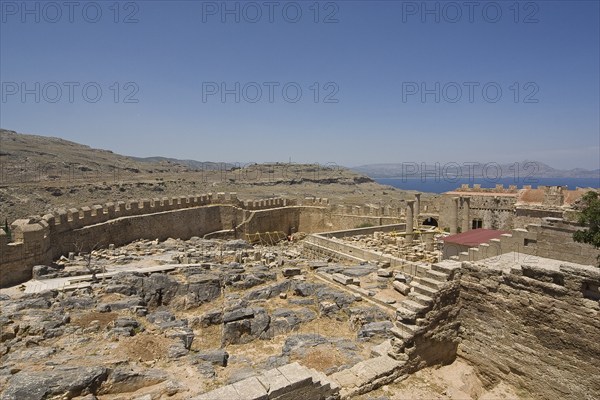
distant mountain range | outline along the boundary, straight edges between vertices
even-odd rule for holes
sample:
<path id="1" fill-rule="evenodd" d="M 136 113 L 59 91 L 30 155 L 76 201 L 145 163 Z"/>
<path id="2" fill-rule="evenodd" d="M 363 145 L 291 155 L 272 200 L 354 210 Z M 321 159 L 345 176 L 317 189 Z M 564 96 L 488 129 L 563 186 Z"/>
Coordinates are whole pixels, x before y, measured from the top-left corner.
<path id="1" fill-rule="evenodd" d="M 373 178 L 420 178 L 424 176 L 431 177 L 438 176 L 443 177 L 476 178 L 512 178 L 516 177 L 523 178 L 600 178 L 600 169 L 590 170 L 579 168 L 568 170 L 561 170 L 553 168 L 546 164 L 538 161 L 527 160 L 519 162 L 503 164 L 482 162 L 478 163 L 430 163 L 416 163 L 412 162 L 380 164 L 371 164 L 354 167 L 350 169 Z"/>

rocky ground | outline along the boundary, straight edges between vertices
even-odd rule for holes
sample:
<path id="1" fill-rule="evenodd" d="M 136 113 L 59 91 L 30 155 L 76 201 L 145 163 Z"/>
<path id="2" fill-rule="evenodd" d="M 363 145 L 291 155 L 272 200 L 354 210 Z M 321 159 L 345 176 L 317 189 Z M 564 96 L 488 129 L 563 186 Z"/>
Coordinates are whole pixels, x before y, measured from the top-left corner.
<path id="1" fill-rule="evenodd" d="M 93 268 L 115 270 L 156 258 L 156 265 L 180 261 L 184 256 L 198 263 L 166 273 L 121 272 L 111 279 L 85 283 L 80 289 L 25 294 L 14 288 L 2 291 L 0 303 L 2 324 L 0 383 L 2 399 L 38 399 L 51 397 L 72 398 L 86 396 L 104 399 L 157 398 L 168 396 L 174 399 L 183 399 L 224 384 L 241 380 L 260 371 L 296 361 L 326 373 L 333 373 L 370 357 L 370 348 L 388 338 L 392 316 L 384 310 L 345 290 L 317 279 L 313 273 L 312 262 L 301 257 L 299 245 L 287 241 L 272 247 L 253 247 L 242 241 L 224 241 L 193 238 L 189 241 L 137 242 L 122 248 L 102 250 L 93 254 Z M 37 279 L 53 279 L 89 272 L 85 256 L 72 255 L 62 260 L 62 267 L 37 271 Z"/>
<path id="2" fill-rule="evenodd" d="M 91 260 L 84 254 L 68 254 L 53 268 L 36 268 L 36 279 L 42 283 L 98 272 L 97 280 L 84 280 L 71 289 L 24 293 L 23 286 L 0 290 L 0 399 L 43 399 L 47 398 L 128 399 L 149 400 L 163 398 L 184 399 L 258 374 L 262 371 L 297 361 L 304 366 L 329 374 L 346 369 L 372 356 L 372 348 L 389 339 L 394 313 L 345 288 L 325 281 L 314 271 L 324 271 L 361 279 L 361 287 L 369 278 L 375 283 L 373 295 L 386 296 L 382 288 L 395 278 L 381 276 L 386 266 L 368 264 L 343 266 L 321 260 L 310 260 L 303 257 L 300 243 L 284 241 L 275 246 L 252 246 L 241 240 L 209 240 L 193 238 L 187 241 L 170 239 L 163 242 L 143 240 L 121 247 L 94 251 Z M 421 371 L 400 382 L 388 385 L 359 399 L 474 399 L 519 398 L 515 391 L 503 385 L 487 391 L 477 378 L 472 368 L 460 360 L 449 366 Z M 175 264 L 181 267 L 169 271 L 148 273 L 122 270 L 135 267 L 166 267 Z M 112 278 L 103 278 L 101 271 L 113 272 Z"/>

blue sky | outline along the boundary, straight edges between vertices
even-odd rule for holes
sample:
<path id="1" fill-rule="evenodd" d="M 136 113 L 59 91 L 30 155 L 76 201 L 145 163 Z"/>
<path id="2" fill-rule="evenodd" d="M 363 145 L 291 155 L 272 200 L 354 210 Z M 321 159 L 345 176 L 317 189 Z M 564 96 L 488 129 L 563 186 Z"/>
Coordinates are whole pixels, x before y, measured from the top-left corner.
<path id="1" fill-rule="evenodd" d="M 2 1 L 0 33 L 1 127 L 21 132 L 55 136 L 129 155 L 142 156 L 159 155 L 208 161 L 252 162 L 279 161 L 334 163 L 351 166 L 370 163 L 491 161 L 499 163 L 535 159 L 559 168 L 600 168 L 600 37 L 598 1 L 479 2 L 470 15 L 468 2 L 344 1 L 203 2 L 193 1 L 80 2 L 70 10 L 64 2 Z"/>

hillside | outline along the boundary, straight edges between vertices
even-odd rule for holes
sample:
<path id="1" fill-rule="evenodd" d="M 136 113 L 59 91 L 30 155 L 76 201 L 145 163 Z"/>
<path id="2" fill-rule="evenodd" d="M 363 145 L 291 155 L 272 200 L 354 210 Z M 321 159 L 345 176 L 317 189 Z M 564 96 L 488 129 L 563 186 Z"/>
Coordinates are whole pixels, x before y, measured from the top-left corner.
<path id="1" fill-rule="evenodd" d="M 170 159 L 161 157 L 153 157 L 146 159 L 130 157 L 57 138 L 17 133 L 13 131 L 0 130 L 0 223 L 11 222 L 16 219 L 55 211 L 60 208 L 76 207 L 130 199 L 157 198 L 216 192 L 238 192 L 241 199 L 255 199 L 282 196 L 299 199 L 310 196 L 323 197 L 348 204 L 362 204 L 373 202 L 384 204 L 396 204 L 410 193 L 375 183 L 368 177 L 341 167 L 279 163 L 273 164 L 257 164 L 241 167 L 225 163 Z"/>

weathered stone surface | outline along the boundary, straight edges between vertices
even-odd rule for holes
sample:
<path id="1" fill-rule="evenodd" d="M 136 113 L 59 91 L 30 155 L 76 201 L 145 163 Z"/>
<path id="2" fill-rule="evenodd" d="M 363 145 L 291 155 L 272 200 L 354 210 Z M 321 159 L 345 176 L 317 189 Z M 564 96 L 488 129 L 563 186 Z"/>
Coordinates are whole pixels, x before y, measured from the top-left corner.
<path id="1" fill-rule="evenodd" d="M 282 273 L 284 277 L 290 277 L 298 275 L 301 275 L 301 269 L 297 267 L 287 267 L 282 270 Z"/>
<path id="2" fill-rule="evenodd" d="M 2 399 L 11 400 L 37 400 L 59 395 L 68 398 L 97 392 L 100 386 L 108 378 L 108 370 L 103 367 L 62 367 L 52 371 L 30 372 L 21 371 L 10 378 L 7 386 L 2 393 Z"/>
<path id="3" fill-rule="evenodd" d="M 254 310 L 250 308 L 242 308 L 244 309 L 240 309 L 229 312 L 226 312 L 223 316 L 223 323 L 227 323 L 244 319 L 254 318 Z"/>
<path id="4" fill-rule="evenodd" d="M 131 296 L 122 300 L 103 304 L 103 307 L 107 307 L 110 311 L 121 310 L 133 309 L 136 307 L 143 306 L 147 303 L 140 297 L 136 296 Z"/>
<path id="5" fill-rule="evenodd" d="M 351 284 L 353 282 L 353 278 L 347 276 L 340 273 L 336 273 L 332 275 L 333 280 L 342 284 L 345 285 Z"/>
<path id="6" fill-rule="evenodd" d="M 379 322 L 374 322 L 363 325 L 360 329 L 357 334 L 358 338 L 386 337 L 391 337 L 389 330 L 393 327 L 393 323 L 389 321 L 383 321 Z"/>
<path id="7" fill-rule="evenodd" d="M 199 359 L 210 362 L 210 363 L 224 367 L 226 367 L 228 362 L 229 356 L 228 352 L 222 349 L 217 349 L 208 351 L 202 351 L 198 352 L 195 356 Z"/>
<path id="8" fill-rule="evenodd" d="M 207 312 L 200 317 L 200 324 L 202 327 L 206 327 L 211 325 L 215 325 L 223 323 L 223 313 L 220 311 L 222 310 L 214 309 Z"/>
<path id="9" fill-rule="evenodd" d="M 135 294 L 135 289 L 127 285 L 121 284 L 110 284 L 105 288 L 105 292 L 108 293 L 117 293 L 129 296 Z"/>
<path id="10" fill-rule="evenodd" d="M 210 379 L 215 378 L 216 374 L 215 368 L 214 368 L 212 363 L 208 361 L 202 361 L 197 364 L 197 366 L 198 372 L 204 377 Z"/>
<path id="11" fill-rule="evenodd" d="M 591 393 L 600 393 L 600 365 L 592 360 L 600 360 L 600 323 L 598 302 L 585 298 L 586 288 L 598 287 L 600 283 L 600 274 L 596 268 L 573 265 L 566 268 L 556 266 L 556 261 L 535 257 L 528 257 L 525 263 L 518 262 L 515 253 L 475 264 L 464 262 L 462 268 L 460 297 L 463 308 L 460 315 L 462 341 L 459 347 L 459 355 L 478 367 L 486 383 L 492 384 L 501 380 L 541 398 L 583 399 L 592 398 Z"/>
<path id="12" fill-rule="evenodd" d="M 122 367 L 120 367 L 110 372 L 109 379 L 103 384 L 99 394 L 113 394 L 131 392 L 137 391 L 138 389 L 157 384 L 163 382 L 168 379 L 168 375 L 165 371 L 157 369 L 147 370 L 134 369 Z"/>
<path id="13" fill-rule="evenodd" d="M 189 352 L 189 351 L 185 346 L 183 342 L 179 341 L 178 341 L 174 343 L 167 349 L 167 356 L 172 359 L 175 359 L 180 358 L 186 356 Z"/>
<path id="14" fill-rule="evenodd" d="M 190 328 L 186 327 L 179 327 L 170 329 L 165 332 L 165 336 L 169 338 L 175 338 L 180 340 L 184 347 L 188 350 L 190 349 L 194 338 L 194 332 Z"/>
<path id="15" fill-rule="evenodd" d="M 353 295 L 349 293 L 334 289 L 329 287 L 323 286 L 316 291 L 316 296 L 319 301 L 331 301 L 336 303 L 338 307 L 342 309 L 347 307 L 354 303 L 355 299 Z"/>
<path id="16" fill-rule="evenodd" d="M 406 296 L 410 293 L 410 286 L 398 281 L 394 281 L 393 284 L 394 289 L 400 293 Z"/>
<path id="17" fill-rule="evenodd" d="M 319 303 L 319 310 L 321 314 L 327 316 L 327 315 L 331 315 L 337 313 L 340 309 L 340 308 L 335 302 L 327 301 L 323 301 Z"/>
<path id="18" fill-rule="evenodd" d="M 299 282 L 294 282 L 292 288 L 294 292 L 295 295 L 304 297 L 313 295 L 316 291 L 319 286 L 315 284 L 307 282 L 303 282 L 297 281 Z"/>
<path id="19" fill-rule="evenodd" d="M 145 317 L 149 320 L 148 321 L 154 324 L 159 324 L 174 321 L 176 320 L 176 316 L 172 312 L 165 310 L 161 310 L 149 314 Z"/>
<path id="20" fill-rule="evenodd" d="M 281 293 L 287 292 L 290 287 L 290 281 L 285 281 L 275 283 L 262 288 L 257 289 L 249 292 L 243 298 L 248 301 L 259 300 L 264 300 L 276 297 Z"/>
<path id="21" fill-rule="evenodd" d="M 377 275 L 380 277 L 382 277 L 387 278 L 392 277 L 393 273 L 394 272 L 388 269 L 380 269 L 377 271 Z"/>
<path id="22" fill-rule="evenodd" d="M 343 268 L 343 274 L 347 276 L 354 277 L 359 277 L 366 276 L 372 273 L 373 272 L 377 271 L 377 267 L 373 265 L 365 264 L 366 265 L 361 265 Z"/>
<path id="23" fill-rule="evenodd" d="M 193 400 L 214 400 L 218 399 L 247 400 L 284 400 L 307 399 L 313 400 L 330 399 L 335 399 L 340 389 L 338 385 L 328 379 L 325 375 L 295 363 L 291 363 L 266 371 L 259 375 L 250 377 L 193 398 Z"/>

